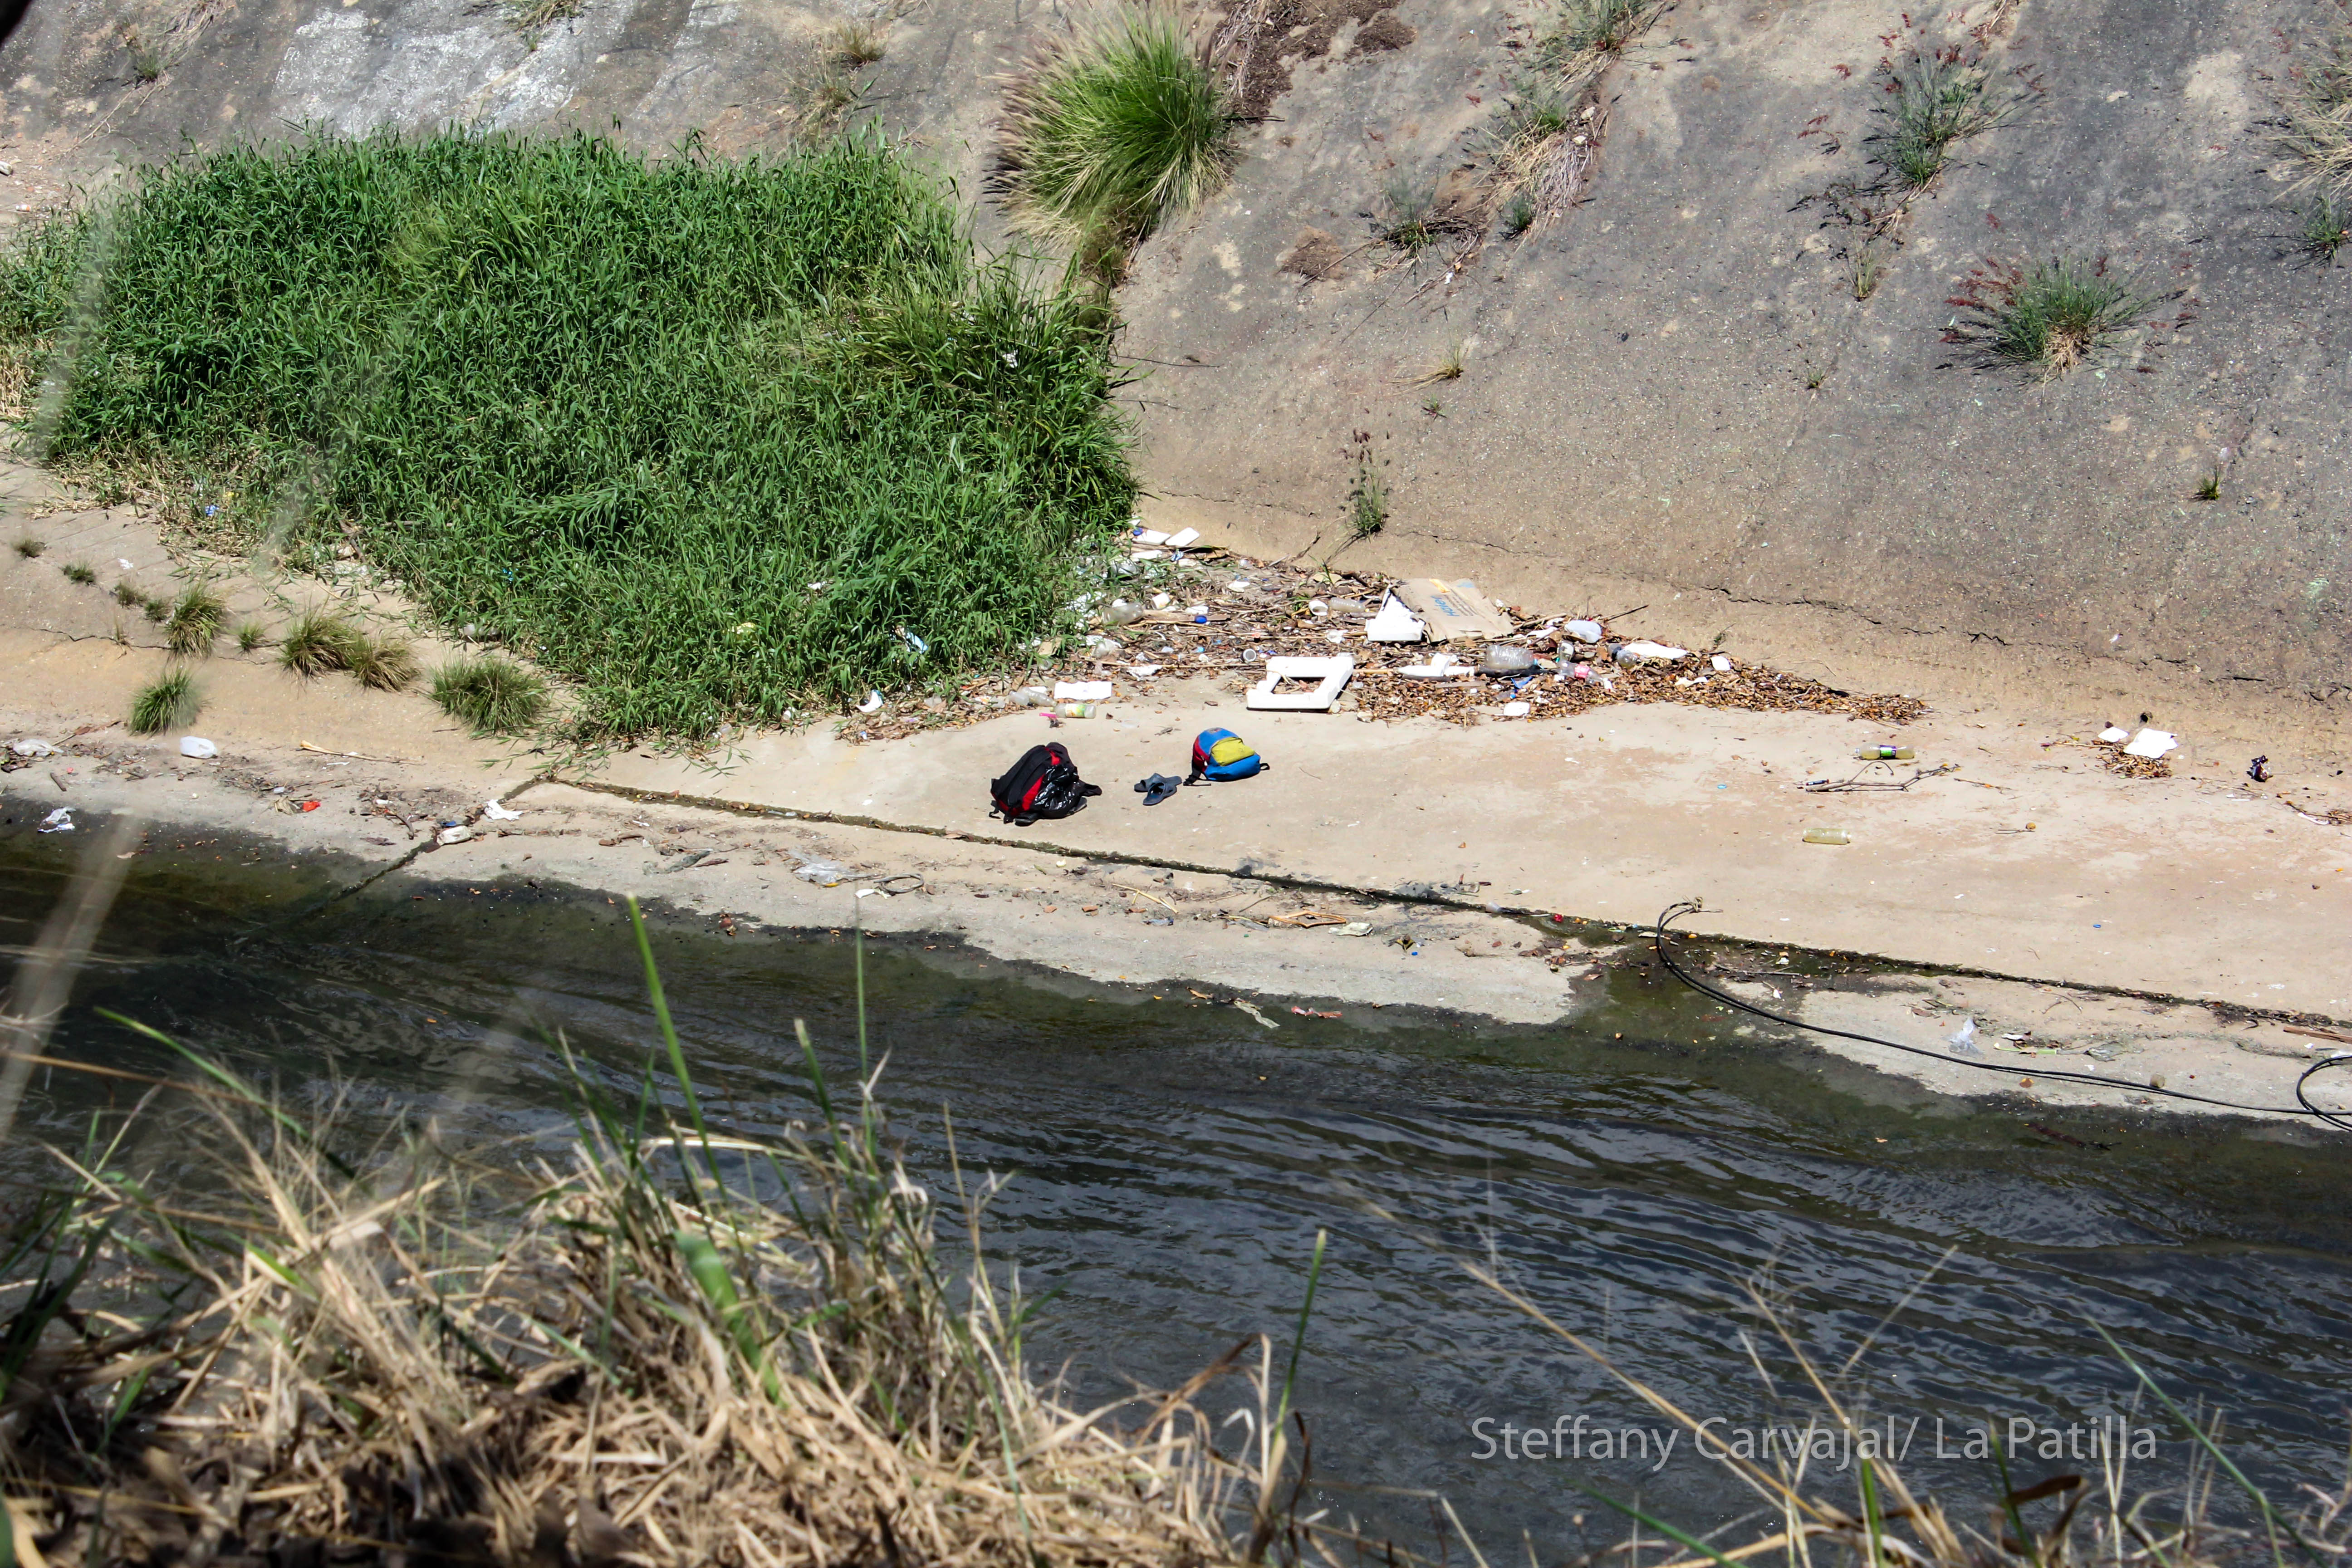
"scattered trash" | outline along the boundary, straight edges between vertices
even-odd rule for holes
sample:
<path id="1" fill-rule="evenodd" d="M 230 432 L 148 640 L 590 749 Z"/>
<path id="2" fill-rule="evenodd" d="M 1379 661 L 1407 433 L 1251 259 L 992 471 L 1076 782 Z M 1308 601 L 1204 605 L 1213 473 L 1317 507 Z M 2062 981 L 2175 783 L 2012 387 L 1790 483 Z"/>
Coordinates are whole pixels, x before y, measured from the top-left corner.
<path id="1" fill-rule="evenodd" d="M 1201 731 L 1193 742 L 1190 779 L 1212 783 L 1231 782 L 1250 778 L 1264 771 L 1267 764 L 1255 750 L 1231 731 L 1218 727 Z"/>
<path id="2" fill-rule="evenodd" d="M 2173 733 L 2143 727 L 2122 749 L 2125 755 L 2153 760 L 2160 758 L 2178 746 L 2179 742 Z"/>
<path id="3" fill-rule="evenodd" d="M 13 742 L 10 747 L 11 752 L 19 757 L 34 759 L 44 758 L 58 754 L 58 749 L 46 741 L 33 738 L 26 738 Z"/>
<path id="4" fill-rule="evenodd" d="M 2092 1059 L 2105 1062 L 2116 1060 L 2121 1054 L 2120 1047 L 2111 1043 L 2100 1042 L 2086 1047 L 2084 1054 Z"/>
<path id="5" fill-rule="evenodd" d="M 1676 661 L 1688 657 L 1688 650 L 1645 640 L 1624 644 L 1617 649 L 1614 656 L 1617 662 L 1629 664 L 1646 661 L 1664 662 Z"/>
<path id="6" fill-rule="evenodd" d="M 1427 626 L 1391 594 L 1384 598 L 1381 609 L 1368 621 L 1365 630 L 1367 638 L 1372 642 L 1391 643 L 1419 643 L 1428 636 Z"/>
<path id="7" fill-rule="evenodd" d="M 848 879 L 854 875 L 849 868 L 838 863 L 822 859 L 813 859 L 801 864 L 793 874 L 820 886 L 832 887 Z"/>
<path id="8" fill-rule="evenodd" d="M 1173 796 L 1182 785 L 1183 781 L 1171 776 L 1155 773 L 1145 779 L 1138 781 L 1134 787 L 1138 792 L 1145 795 L 1144 805 L 1156 805 Z"/>
<path id="9" fill-rule="evenodd" d="M 1170 550 L 1181 550 L 1189 547 L 1198 542 L 1200 535 L 1196 529 L 1187 527 L 1165 537 L 1163 543 Z"/>
<path id="10" fill-rule="evenodd" d="M 1320 1011 L 1294 1005 L 1288 1009 L 1292 1014 L 1304 1016 L 1327 1019 L 1340 1019 L 1343 1014 L 1339 1010 Z"/>
<path id="11" fill-rule="evenodd" d="M 870 690 L 868 698 L 866 701 L 858 705 L 856 710 L 861 713 L 869 715 L 879 711 L 884 704 L 884 700 L 878 690 Z"/>
<path id="12" fill-rule="evenodd" d="M 461 825 L 441 828 L 436 837 L 437 842 L 442 845 L 453 845 L 467 841 L 474 837 L 473 828 Z"/>
<path id="13" fill-rule="evenodd" d="M 1183 614 L 1195 624 L 1207 625 L 1209 617 L 1209 607 L 1204 604 L 1189 606 Z"/>
<path id="14" fill-rule="evenodd" d="M 1540 668 L 1540 660 L 1527 648 L 1507 644 L 1489 644 L 1483 651 L 1475 668 L 1480 674 L 1513 675 L 1521 674 Z"/>
<path id="15" fill-rule="evenodd" d="M 1728 657 L 1720 653 L 1712 655 L 1711 665 L 1714 670 L 1719 673 L 1731 673 L 1734 665 Z"/>
<path id="16" fill-rule="evenodd" d="M 1415 579 L 1400 582 L 1394 590 L 1395 596 L 1428 626 L 1432 637 L 1441 641 L 1469 637 L 1485 639 L 1510 636 L 1513 622 L 1478 591 L 1475 582 Z"/>
<path id="17" fill-rule="evenodd" d="M 1131 536 L 1135 542 L 1145 546 L 1157 547 L 1166 545 L 1170 537 L 1166 532 L 1138 527 L 1132 530 Z"/>
<path id="18" fill-rule="evenodd" d="M 1842 793 L 1905 792 L 1922 780 L 1941 777 L 1958 772 L 1958 763 L 1948 763 L 1932 770 L 1915 769 L 1909 779 L 1865 778 L 1874 765 L 1883 768 L 1883 764 L 1874 763 L 1861 770 L 1846 780 L 1835 781 L 1824 778 L 1805 781 L 1800 787 L 1807 793 Z"/>
<path id="19" fill-rule="evenodd" d="M 2100 742 L 2110 744 L 2121 742 L 2129 738 L 2129 732 L 2119 727 L 2110 725 L 2102 730 L 2097 738 Z"/>
<path id="20" fill-rule="evenodd" d="M 1098 704 L 1077 701 L 1062 703 L 1056 711 L 1060 717 L 1085 719 L 1098 717 L 1108 717 L 1108 712 Z"/>
<path id="21" fill-rule="evenodd" d="M 38 830 L 45 834 L 77 831 L 71 814 L 74 808 L 67 805 L 54 809 L 45 817 Z"/>
<path id="22" fill-rule="evenodd" d="M 1158 674 L 1160 667 L 1155 664 L 1145 664 L 1128 667 L 1129 674 L 1139 679 L 1147 679 Z"/>
<path id="23" fill-rule="evenodd" d="M 1354 672 L 1355 661 L 1352 656 L 1341 655 L 1326 658 L 1276 658 L 1265 660 L 1264 678 L 1246 693 L 1245 703 L 1250 709 L 1328 712 Z M 1307 692 L 1284 692 L 1278 689 L 1284 680 L 1318 680 L 1317 688 Z"/>
<path id="24" fill-rule="evenodd" d="M 1109 699 L 1115 692 L 1110 681 L 1060 681 L 1052 688 L 1052 697 L 1056 700 L 1102 701 Z"/>
<path id="25" fill-rule="evenodd" d="M 1910 747 L 1883 744 L 1879 745 L 1867 745 L 1858 748 L 1853 754 L 1857 759 L 1883 761 L 1891 760 L 1909 761 L 1916 759 L 1916 750 Z"/>
<path id="26" fill-rule="evenodd" d="M 2247 775 L 2253 783 L 2270 783 L 2271 775 L 2267 767 L 2268 759 L 2266 755 L 2260 755 L 2252 759 L 2247 770 Z"/>
<path id="27" fill-rule="evenodd" d="M 1601 642 L 1606 632 L 1600 622 L 1588 619 L 1571 619 L 1565 624 L 1564 629 L 1570 638 L 1579 643 L 1594 644 Z"/>
<path id="28" fill-rule="evenodd" d="M 1852 841 L 1848 830 L 1843 827 L 1820 826 L 1809 828 L 1803 833 L 1803 843 L 1833 846 L 1848 846 Z"/>
<path id="29" fill-rule="evenodd" d="M 178 749 L 181 755 L 194 759 L 209 759 L 218 757 L 218 749 L 215 743 L 205 738 L 195 736 L 183 736 L 179 742 Z"/>
<path id="30" fill-rule="evenodd" d="M 1040 818 L 1059 819 L 1083 809 L 1087 799 L 1102 793 L 1099 787 L 1084 782 L 1066 748 L 1055 741 L 1031 747 L 1005 773 L 991 783 L 992 814 L 1013 826 L 1028 826 Z"/>
<path id="31" fill-rule="evenodd" d="M 1152 596 L 1152 605 L 1155 609 L 1165 610 L 1172 602 L 1172 595 L 1164 591 L 1155 593 Z"/>
<path id="32" fill-rule="evenodd" d="M 1343 918 L 1316 910 L 1305 910 L 1284 915 L 1270 917 L 1268 925 L 1305 929 L 1312 929 L 1347 924 Z"/>
<path id="33" fill-rule="evenodd" d="M 487 803 L 483 815 L 487 818 L 494 821 L 515 820 L 520 818 L 521 812 L 505 807 L 499 799 L 491 799 Z"/>
<path id="34" fill-rule="evenodd" d="M 1344 936 L 1358 937 L 1369 935 L 1372 930 L 1371 921 L 1348 921 L 1338 928 L 1338 933 Z"/>
<path id="35" fill-rule="evenodd" d="M 928 652 L 928 643 L 921 637 L 902 626 L 895 628 L 895 635 L 908 646 L 919 657 Z"/>
<path id="36" fill-rule="evenodd" d="M 1959 1028 L 1948 1040 L 1948 1047 L 1952 1054 L 1966 1057 L 1981 1056 L 1983 1051 L 1976 1044 L 1977 1026 L 1971 1017 L 1965 1020 Z"/>
<path id="37" fill-rule="evenodd" d="M 1255 1006 L 1246 999 L 1235 997 L 1232 1005 L 1268 1029 L 1278 1029 L 1280 1026 L 1275 1021 L 1267 1017 Z"/>
<path id="38" fill-rule="evenodd" d="M 1514 700 L 1504 704 L 1500 710 L 1500 716 L 1506 718 L 1519 718 L 1527 716 L 1531 710 L 1531 704 L 1523 700 Z"/>
<path id="39" fill-rule="evenodd" d="M 1470 673 L 1473 667 L 1459 660 L 1451 653 L 1440 651 L 1432 655 L 1431 659 L 1423 664 L 1403 666 L 1395 669 L 1393 673 L 1417 679 L 1430 679 L 1448 678 Z"/>

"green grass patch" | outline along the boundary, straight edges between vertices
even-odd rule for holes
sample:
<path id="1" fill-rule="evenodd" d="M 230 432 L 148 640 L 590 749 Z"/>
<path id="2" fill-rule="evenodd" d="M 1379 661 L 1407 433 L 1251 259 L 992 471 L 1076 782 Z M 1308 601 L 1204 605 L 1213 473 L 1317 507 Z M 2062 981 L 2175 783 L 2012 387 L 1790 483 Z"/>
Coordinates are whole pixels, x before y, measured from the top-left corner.
<path id="1" fill-rule="evenodd" d="M 1606 58 L 1621 52 L 1647 27 L 1662 7 L 1662 0 L 1566 0 L 1537 39 L 1537 58 L 1543 66 L 1560 74 L 1572 86 L 1580 86 Z"/>
<path id="2" fill-rule="evenodd" d="M 201 707 L 192 673 L 184 668 L 173 668 L 139 690 L 133 698 L 127 722 L 131 732 L 143 735 L 159 733 L 191 722 Z"/>
<path id="3" fill-rule="evenodd" d="M 70 581 L 79 585 L 94 585 L 97 580 L 95 570 L 83 563 L 68 563 L 60 567 L 62 574 Z"/>
<path id="4" fill-rule="evenodd" d="M 1950 50 L 1913 55 L 1907 62 L 1886 70 L 1885 91 L 1879 107 L 1886 123 L 1865 140 L 1873 158 L 1902 185 L 1916 190 L 1929 186 L 1946 168 L 1956 142 L 2000 126 L 2014 114 L 2019 100 L 1992 92 L 1984 69 Z"/>
<path id="5" fill-rule="evenodd" d="M 192 585 L 172 607 L 166 626 L 167 643 L 173 652 L 181 655 L 209 654 L 222 628 L 227 605 L 205 584 Z"/>
<path id="6" fill-rule="evenodd" d="M 1974 342 L 1994 362 L 2035 369 L 2045 375 L 2058 375 L 2084 363 L 2137 324 L 2163 298 L 2106 270 L 2105 262 L 2059 257 L 2024 268 L 1990 263 L 1977 269 L 1950 302 L 1962 308 L 1963 315 L 1947 337 Z"/>
<path id="7" fill-rule="evenodd" d="M 2352 203 L 2325 192 L 2312 198 L 2305 210 L 2298 243 L 2306 258 L 2318 266 L 2333 262 L 2338 250 L 2352 237 Z"/>
<path id="8" fill-rule="evenodd" d="M 19 556 L 28 560 L 36 559 L 46 551 L 46 542 L 37 538 L 27 535 L 18 537 L 14 547 Z"/>
<path id="9" fill-rule="evenodd" d="M 236 645 L 239 653 L 251 653 L 266 640 L 266 629 L 258 621 L 248 619 L 238 624 L 233 634 Z"/>
<path id="10" fill-rule="evenodd" d="M 350 670 L 365 658 L 368 643 L 365 634 L 345 618 L 331 612 L 313 610 L 300 615 L 290 624 L 279 645 L 279 661 L 286 669 L 309 678 L 331 670 Z"/>
<path id="11" fill-rule="evenodd" d="M 1050 44 L 1007 90 L 992 189 L 1002 197 L 1016 228 L 1076 247 L 1099 232 L 1130 244 L 1223 188 L 1238 159 L 1239 109 L 1171 12 L 1132 5 Z"/>
<path id="12" fill-rule="evenodd" d="M 295 562 L 322 569 L 346 532 L 447 624 L 474 623 L 580 687 L 583 734 L 703 733 L 722 721 L 775 721 L 789 712 L 1018 661 L 1036 637 L 1067 627 L 1091 552 L 1117 536 L 1134 499 L 1101 303 L 1081 293 L 1034 289 L 1008 264 L 983 260 L 942 189 L 876 139 L 736 163 L 688 153 L 655 165 L 592 138 L 541 141 L 451 134 L 225 151 L 152 170 L 114 212 L 107 284 L 63 407 L 51 461 L 240 476 L 236 515 L 253 534 L 290 510 Z M 0 263 L 0 342 L 52 343 L 98 247 L 89 218 L 53 223 Z M 310 668 L 317 641 L 289 637 L 288 663 Z"/>
<path id="13" fill-rule="evenodd" d="M 531 729 L 541 721 L 548 699 L 544 681 L 534 673 L 503 658 L 491 655 L 458 658 L 436 672 L 431 695 L 440 708 L 480 735 L 513 733 Z"/>

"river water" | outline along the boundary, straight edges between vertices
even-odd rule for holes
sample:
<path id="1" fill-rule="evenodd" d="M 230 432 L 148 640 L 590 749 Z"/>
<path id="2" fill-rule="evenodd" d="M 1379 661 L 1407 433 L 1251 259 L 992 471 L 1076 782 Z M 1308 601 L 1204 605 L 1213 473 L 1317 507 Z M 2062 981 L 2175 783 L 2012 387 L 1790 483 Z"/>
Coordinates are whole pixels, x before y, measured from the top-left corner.
<path id="1" fill-rule="evenodd" d="M 1290 1342 L 1318 1230 L 1329 1237 L 1297 1375 L 1327 1506 L 1404 1532 L 1426 1529 L 1429 1490 L 1446 1495 L 1492 1560 L 1557 1559 L 1621 1533 L 1580 1488 L 1633 1497 L 1687 1527 L 1721 1526 L 1749 1505 L 1686 1437 L 1661 1457 L 1665 1423 L 1466 1273 L 1480 1262 L 1730 1441 L 1818 1410 L 1747 1302 L 1758 1280 L 1818 1363 L 1834 1370 L 1876 1333 L 1838 1387 L 1904 1448 L 1903 1468 L 1979 1521 L 1993 1473 L 1968 1450 L 1979 1427 L 2024 1438 L 2018 1479 L 2096 1469 L 2092 1436 L 2123 1419 L 2132 1489 L 2179 1486 L 2190 1447 L 2092 1328 L 2104 1323 L 2182 1407 L 2221 1417 L 2230 1453 L 2283 1500 L 2295 1481 L 2340 1482 L 2347 1432 L 2347 1153 L 2230 1125 L 2075 1118 L 2057 1125 L 2098 1149 L 2048 1141 L 2013 1110 L 1930 1101 L 1786 1042 L 1736 1035 L 1700 1001 L 1631 969 L 1576 1029 L 1507 1027 L 1395 1008 L 1308 1019 L 1265 997 L 1276 1031 L 1174 985 L 1142 991 L 1026 973 L 958 947 L 898 939 L 865 947 L 869 1038 L 918 1178 L 948 1189 L 940 1107 L 950 1108 L 963 1166 L 1013 1174 L 991 1213 L 988 1247 L 1045 1307 L 1033 1357 L 1087 1395 L 1179 1382 L 1248 1333 Z M 603 898 L 520 884 L 432 886 L 394 879 L 320 909 L 339 873 L 240 844 L 159 837 L 129 882 L 51 1049 L 146 1071 L 172 1065 L 95 1009 L 137 1016 L 304 1098 L 340 1097 L 352 1119 L 434 1115 L 455 1139 L 560 1142 L 568 1124 L 552 1030 L 625 1082 L 654 1038 L 624 912 Z M 719 935 L 698 918 L 661 925 L 656 951 L 706 1095 L 754 1131 L 805 1111 L 791 1023 L 804 1018 L 834 1070 L 856 1062 L 853 943 L 844 932 Z M 20 954 L 71 869 L 65 846 L 20 837 L 0 847 L 0 937 Z M 100 1090 L 39 1075 L 0 1175 L 33 1180 L 31 1137 L 71 1138 Z M 1811 1462 L 1849 1500 L 1855 1473 L 1832 1456 Z"/>

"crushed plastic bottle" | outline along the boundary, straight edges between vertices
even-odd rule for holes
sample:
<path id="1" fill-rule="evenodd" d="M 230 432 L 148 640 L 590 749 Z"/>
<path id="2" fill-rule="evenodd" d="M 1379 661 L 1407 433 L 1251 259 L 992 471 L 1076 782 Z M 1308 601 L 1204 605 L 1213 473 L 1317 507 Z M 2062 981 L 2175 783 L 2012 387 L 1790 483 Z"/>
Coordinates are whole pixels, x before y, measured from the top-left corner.
<path id="1" fill-rule="evenodd" d="M 1507 644 L 1488 644 L 1483 651 L 1475 668 L 1482 674 L 1513 675 L 1524 673 L 1538 667 L 1538 658 L 1525 647 Z"/>
<path id="2" fill-rule="evenodd" d="M 1977 1026 L 1973 1018 L 1969 1016 L 1948 1040 L 1948 1047 L 1952 1054 L 1966 1057 L 1982 1056 L 1982 1051 L 1976 1044 Z"/>
<path id="3" fill-rule="evenodd" d="M 1891 745 L 1866 745 L 1856 750 L 1854 756 L 1860 760 L 1895 761 L 1916 760 L 1916 754 L 1913 747 Z"/>
<path id="4" fill-rule="evenodd" d="M 1848 846 L 1852 841 L 1849 831 L 1843 827 L 1818 826 L 1806 829 L 1803 835 L 1803 843 L 1833 846 Z"/>

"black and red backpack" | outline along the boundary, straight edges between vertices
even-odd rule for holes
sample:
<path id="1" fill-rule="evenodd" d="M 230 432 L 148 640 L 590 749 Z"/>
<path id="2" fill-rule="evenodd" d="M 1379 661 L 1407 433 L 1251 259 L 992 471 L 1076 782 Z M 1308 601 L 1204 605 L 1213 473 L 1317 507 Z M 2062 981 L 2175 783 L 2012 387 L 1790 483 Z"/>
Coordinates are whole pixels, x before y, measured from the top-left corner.
<path id="1" fill-rule="evenodd" d="M 1101 794 L 1100 787 L 1084 783 L 1065 747 L 1055 741 L 1032 747 L 1008 772 L 991 784 L 992 814 L 1015 826 L 1027 826 L 1039 818 L 1064 818 L 1083 808 L 1087 798 Z"/>

